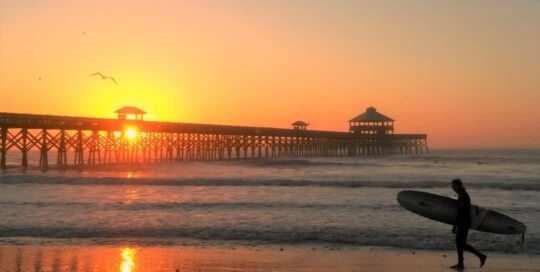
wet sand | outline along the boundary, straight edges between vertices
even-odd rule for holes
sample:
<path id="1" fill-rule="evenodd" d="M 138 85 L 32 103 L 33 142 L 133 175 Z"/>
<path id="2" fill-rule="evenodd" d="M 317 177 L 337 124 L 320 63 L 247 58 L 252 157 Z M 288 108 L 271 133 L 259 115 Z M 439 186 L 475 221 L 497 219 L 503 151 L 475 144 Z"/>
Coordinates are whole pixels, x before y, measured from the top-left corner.
<path id="1" fill-rule="evenodd" d="M 308 246 L 275 245 L 253 246 L 221 246 L 203 247 L 199 246 L 151 247 L 127 246 L 72 246 L 0 245 L 0 271 L 119 271 L 124 272 L 149 271 L 348 271 L 455 271 L 448 268 L 456 262 L 455 251 L 425 251 L 385 248 L 324 246 L 320 245 Z M 467 271 L 540 271 L 540 255 L 488 253 L 489 257 L 486 266 L 480 270 L 474 256 L 466 255 Z"/>

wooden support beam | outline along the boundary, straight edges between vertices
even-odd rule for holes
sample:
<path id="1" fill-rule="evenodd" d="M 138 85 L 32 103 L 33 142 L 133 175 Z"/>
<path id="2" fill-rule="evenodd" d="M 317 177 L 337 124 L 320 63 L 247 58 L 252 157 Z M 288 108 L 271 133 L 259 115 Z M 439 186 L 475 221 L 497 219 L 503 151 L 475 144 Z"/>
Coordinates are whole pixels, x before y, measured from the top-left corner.
<path id="1" fill-rule="evenodd" d="M 7 147 L 7 136 L 8 128 L 6 127 L 1 127 L 0 136 L 0 166 L 2 169 L 6 169 L 6 165 Z"/>
<path id="2" fill-rule="evenodd" d="M 40 158 L 39 163 L 41 167 L 45 169 L 48 168 L 48 154 L 49 146 L 48 137 L 48 133 L 46 129 L 43 129 L 41 133 L 41 141 L 40 154 Z"/>
<path id="3" fill-rule="evenodd" d="M 83 143 L 84 139 L 84 135 L 82 131 L 83 130 L 78 130 L 76 134 L 76 138 L 75 157 L 75 165 L 84 165 L 84 147 Z"/>
<path id="4" fill-rule="evenodd" d="M 21 149 L 22 153 L 22 159 L 21 163 L 22 167 L 27 167 L 28 165 L 28 160 L 27 156 L 28 148 L 28 132 L 26 128 L 23 128 L 22 131 L 21 136 L 22 134 L 22 145 Z"/>
<path id="5" fill-rule="evenodd" d="M 61 167 L 65 167 L 67 164 L 67 157 L 66 138 L 66 134 L 65 130 L 61 130 L 60 132 L 60 136 L 59 143 L 57 161 L 57 165 Z"/>

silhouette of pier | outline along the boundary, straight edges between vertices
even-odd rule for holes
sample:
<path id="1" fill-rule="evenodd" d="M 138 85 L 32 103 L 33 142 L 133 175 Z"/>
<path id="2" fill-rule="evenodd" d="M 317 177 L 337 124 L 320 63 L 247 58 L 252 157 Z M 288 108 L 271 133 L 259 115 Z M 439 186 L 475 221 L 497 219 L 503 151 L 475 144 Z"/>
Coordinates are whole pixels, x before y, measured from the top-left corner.
<path id="1" fill-rule="evenodd" d="M 88 165 L 122 163 L 145 163 L 165 161 L 253 159 L 272 157 L 359 156 L 389 154 L 421 154 L 429 151 L 426 134 L 393 134 L 393 120 L 376 112 L 374 108 L 370 108 L 363 114 L 350 121 L 350 132 L 308 130 L 305 126 L 300 129 L 236 126 L 170 122 L 144 121 L 142 115 L 146 112 L 133 107 L 126 107 L 117 111 L 120 116 L 116 119 L 9 113 L 0 113 L 0 167 L 6 168 L 6 156 L 12 152 L 18 152 L 22 155 L 20 164 L 24 167 L 29 166 L 28 153 L 33 150 L 39 152 L 39 166 L 46 168 L 52 165 L 63 167 L 70 165 Z M 126 118 L 132 113 L 137 115 L 132 119 Z"/>

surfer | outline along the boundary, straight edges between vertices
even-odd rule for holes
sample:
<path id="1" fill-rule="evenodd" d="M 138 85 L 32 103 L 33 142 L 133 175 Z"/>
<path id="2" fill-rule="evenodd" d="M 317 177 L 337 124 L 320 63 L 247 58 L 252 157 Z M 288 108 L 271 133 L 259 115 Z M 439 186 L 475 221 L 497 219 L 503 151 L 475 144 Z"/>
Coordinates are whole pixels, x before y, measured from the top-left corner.
<path id="1" fill-rule="evenodd" d="M 470 198 L 462 183 L 461 179 L 453 179 L 452 182 L 452 188 L 458 195 L 458 208 L 457 217 L 455 223 L 452 230 L 452 233 L 456 234 L 456 242 L 458 257 L 458 263 L 450 268 L 457 269 L 464 269 L 463 259 L 463 250 L 465 249 L 474 254 L 480 259 L 480 267 L 484 266 L 487 256 L 481 253 L 468 244 L 467 243 L 467 238 L 469 230 L 471 226 L 471 203 Z"/>

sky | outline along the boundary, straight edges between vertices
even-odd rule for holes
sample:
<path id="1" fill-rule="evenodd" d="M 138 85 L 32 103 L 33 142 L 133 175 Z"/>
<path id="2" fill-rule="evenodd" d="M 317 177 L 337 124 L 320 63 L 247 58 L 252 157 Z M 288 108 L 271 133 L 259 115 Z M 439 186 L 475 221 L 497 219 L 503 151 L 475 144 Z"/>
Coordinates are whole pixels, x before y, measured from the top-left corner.
<path id="1" fill-rule="evenodd" d="M 427 133 L 430 146 L 437 148 L 540 148 L 540 1 L 377 1 L 327 0 L 209 1 L 205 0 L 183 1 L 178 0 L 128 1 L 0 0 L 0 112 L 10 112 L 115 118 L 114 110 L 127 105 L 139 107 L 147 111 L 147 120 L 276 127 L 289 127 L 294 120 L 309 121 L 311 129 L 347 131 L 349 120 L 372 106 L 396 120 L 396 133 Z M 95 71 L 114 77 L 118 83 L 90 76 Z"/>

